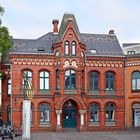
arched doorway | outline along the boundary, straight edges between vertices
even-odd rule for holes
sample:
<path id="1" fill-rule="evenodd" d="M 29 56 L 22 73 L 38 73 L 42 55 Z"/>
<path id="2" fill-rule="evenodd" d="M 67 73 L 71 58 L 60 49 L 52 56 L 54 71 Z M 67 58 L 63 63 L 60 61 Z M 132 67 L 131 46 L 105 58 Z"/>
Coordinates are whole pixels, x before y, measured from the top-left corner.
<path id="1" fill-rule="evenodd" d="M 62 114 L 62 124 L 63 128 L 76 128 L 77 126 L 77 108 L 76 104 L 73 100 L 69 100 L 63 105 Z"/>
<path id="2" fill-rule="evenodd" d="M 132 105 L 132 123 L 133 127 L 140 127 L 140 104 L 138 103 L 136 103 Z"/>

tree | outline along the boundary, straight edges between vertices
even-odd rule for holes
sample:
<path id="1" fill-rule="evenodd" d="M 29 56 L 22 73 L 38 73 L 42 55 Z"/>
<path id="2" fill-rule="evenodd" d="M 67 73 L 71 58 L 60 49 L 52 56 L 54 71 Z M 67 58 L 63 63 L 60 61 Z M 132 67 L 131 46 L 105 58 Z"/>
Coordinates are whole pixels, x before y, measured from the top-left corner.
<path id="1" fill-rule="evenodd" d="M 9 32 L 7 27 L 3 26 L 2 27 L 2 22 L 0 18 L 0 52 L 2 55 L 2 60 L 4 60 L 6 56 L 7 49 L 9 49 L 10 48 L 12 44 L 11 43 L 11 37 L 9 36 Z M 4 9 L 0 4 L 0 15 L 3 15 L 4 11 Z"/>
<path id="2" fill-rule="evenodd" d="M 2 23 L 1 16 L 2 16 L 4 12 L 4 8 L 0 5 L 0 52 L 1 56 L 0 57 L 1 57 L 0 66 L 0 73 L 1 71 L 0 78 L 4 79 L 2 78 L 6 77 L 4 75 L 4 64 L 7 52 L 8 48 L 9 50 L 12 44 L 11 42 L 12 38 L 9 36 L 9 32 L 7 27 L 3 26 L 2 27 Z"/>

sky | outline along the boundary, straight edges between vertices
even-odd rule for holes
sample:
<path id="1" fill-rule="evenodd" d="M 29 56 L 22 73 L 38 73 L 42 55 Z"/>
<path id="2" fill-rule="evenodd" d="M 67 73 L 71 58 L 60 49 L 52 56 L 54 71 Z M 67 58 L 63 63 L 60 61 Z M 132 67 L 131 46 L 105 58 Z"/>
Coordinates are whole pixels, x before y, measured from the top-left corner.
<path id="1" fill-rule="evenodd" d="M 58 19 L 60 24 L 64 13 L 72 13 L 75 15 L 78 26 L 81 33 L 107 34 L 108 34 L 109 30 L 114 30 L 120 43 L 120 44 L 125 43 L 140 43 L 140 0 L 0 0 L 0 5 L 4 7 L 5 12 L 2 17 L 2 25 L 7 26 L 11 35 L 15 38 L 28 39 L 35 39 L 53 30 L 52 21 L 54 19 Z"/>

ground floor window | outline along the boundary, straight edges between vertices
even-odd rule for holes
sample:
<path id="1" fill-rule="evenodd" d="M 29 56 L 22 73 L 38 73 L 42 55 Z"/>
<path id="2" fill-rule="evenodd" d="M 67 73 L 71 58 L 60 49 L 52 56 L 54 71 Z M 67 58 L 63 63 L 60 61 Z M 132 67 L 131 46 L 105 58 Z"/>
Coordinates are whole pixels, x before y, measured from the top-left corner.
<path id="1" fill-rule="evenodd" d="M 105 112 L 106 120 L 106 122 L 110 122 L 115 121 L 114 115 L 115 113 L 115 109 L 114 104 L 108 103 L 106 106 L 105 110 L 106 114 Z"/>
<path id="2" fill-rule="evenodd" d="M 133 127 L 140 127 L 140 104 L 138 103 L 136 103 L 132 105 L 132 123 Z"/>
<path id="3" fill-rule="evenodd" d="M 95 103 L 93 103 L 92 105 L 91 103 L 90 110 L 90 122 L 98 122 L 99 120 L 99 105 Z"/>
<path id="4" fill-rule="evenodd" d="M 50 106 L 46 103 L 42 103 L 44 104 L 41 104 L 39 108 L 40 110 L 40 124 L 46 124 L 50 123 Z"/>

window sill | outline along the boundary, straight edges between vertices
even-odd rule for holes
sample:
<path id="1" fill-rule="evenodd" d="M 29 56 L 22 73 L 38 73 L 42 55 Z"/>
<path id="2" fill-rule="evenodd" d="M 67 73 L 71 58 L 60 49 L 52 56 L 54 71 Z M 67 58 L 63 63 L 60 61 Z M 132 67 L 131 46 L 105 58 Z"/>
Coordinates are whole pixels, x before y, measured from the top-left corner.
<path id="1" fill-rule="evenodd" d="M 140 90 L 131 90 L 131 93 L 139 93 L 140 91 Z"/>
<path id="2" fill-rule="evenodd" d="M 98 95 L 99 94 L 99 90 L 91 90 L 90 89 L 89 94 L 93 94 Z"/>
<path id="3" fill-rule="evenodd" d="M 50 127 L 50 124 L 40 124 L 39 127 L 44 127 L 42 128 L 46 127 Z"/>
<path id="4" fill-rule="evenodd" d="M 114 122 L 105 122 L 105 126 L 116 126 L 116 123 Z"/>
<path id="5" fill-rule="evenodd" d="M 100 126 L 99 122 L 91 122 L 90 121 L 89 126 Z"/>
<path id="6" fill-rule="evenodd" d="M 39 94 L 50 94 L 50 91 L 48 90 L 39 90 Z"/>
<path id="7" fill-rule="evenodd" d="M 76 89 L 74 90 L 66 90 L 65 89 L 64 94 L 76 94 L 77 93 Z"/>

